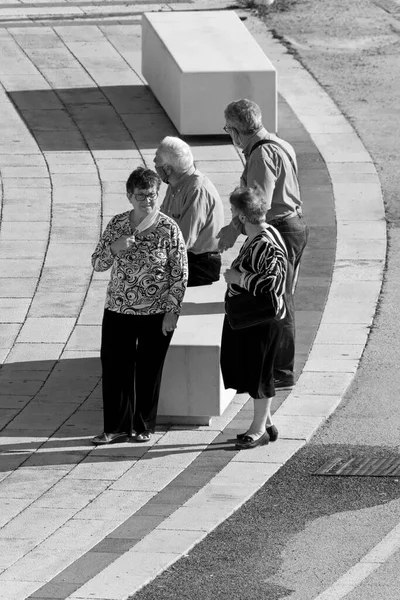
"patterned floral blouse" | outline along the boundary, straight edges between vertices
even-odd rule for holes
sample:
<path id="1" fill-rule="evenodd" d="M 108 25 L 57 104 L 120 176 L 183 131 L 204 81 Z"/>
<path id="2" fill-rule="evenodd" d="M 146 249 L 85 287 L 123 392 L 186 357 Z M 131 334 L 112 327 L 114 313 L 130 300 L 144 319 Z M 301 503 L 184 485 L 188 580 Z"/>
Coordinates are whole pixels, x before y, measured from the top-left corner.
<path id="1" fill-rule="evenodd" d="M 243 289 L 255 295 L 264 294 L 269 294 L 274 306 L 285 309 L 284 298 L 287 264 L 287 252 L 285 244 L 279 232 L 270 225 L 251 240 L 247 239 L 241 248 L 238 256 L 232 263 L 231 267 L 241 271 L 240 285 L 232 284 L 228 285 L 228 294 L 232 296 L 241 293 Z M 281 315 L 284 316 L 286 309 Z"/>
<path id="2" fill-rule="evenodd" d="M 107 226 L 92 256 L 92 264 L 95 271 L 107 271 L 111 266 L 111 273 L 106 296 L 105 308 L 116 312 L 137 315 L 147 315 L 170 312 L 179 314 L 187 283 L 188 270 L 185 243 L 179 228 L 174 220 L 160 212 L 158 222 L 148 233 L 137 235 L 133 246 L 128 250 L 122 251 L 114 256 L 111 251 L 111 244 L 123 235 L 133 235 L 129 217 L 131 210 L 113 217 Z"/>

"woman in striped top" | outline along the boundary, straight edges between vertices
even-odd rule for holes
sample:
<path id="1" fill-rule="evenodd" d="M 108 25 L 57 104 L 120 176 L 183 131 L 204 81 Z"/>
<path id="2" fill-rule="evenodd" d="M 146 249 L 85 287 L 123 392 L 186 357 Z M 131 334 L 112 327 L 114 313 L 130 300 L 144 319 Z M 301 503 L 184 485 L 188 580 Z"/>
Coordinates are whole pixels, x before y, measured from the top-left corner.
<path id="1" fill-rule="evenodd" d="M 225 279 L 228 285 L 228 295 L 239 294 L 245 290 L 255 295 L 266 294 L 275 306 L 281 307 L 280 320 L 272 321 L 242 329 L 232 329 L 226 317 L 223 326 L 221 349 L 221 367 L 225 387 L 235 389 L 239 393 L 249 393 L 253 400 L 254 412 L 253 421 L 246 432 L 237 436 L 237 447 L 244 449 L 266 444 L 277 439 L 278 432 L 272 421 L 270 410 L 272 399 L 275 394 L 274 381 L 274 363 L 283 331 L 283 318 L 285 314 L 284 299 L 285 281 L 287 265 L 287 251 L 280 233 L 266 222 L 265 217 L 267 204 L 260 190 L 256 188 L 239 188 L 230 195 L 231 210 L 233 218 L 238 217 L 244 227 L 247 237 L 237 257 L 225 274 Z"/>

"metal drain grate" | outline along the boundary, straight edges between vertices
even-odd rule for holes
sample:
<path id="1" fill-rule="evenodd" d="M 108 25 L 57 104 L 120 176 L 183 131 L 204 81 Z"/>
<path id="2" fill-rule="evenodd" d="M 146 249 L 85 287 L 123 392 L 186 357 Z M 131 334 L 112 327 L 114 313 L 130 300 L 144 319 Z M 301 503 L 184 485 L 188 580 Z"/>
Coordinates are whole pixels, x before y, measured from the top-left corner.
<path id="1" fill-rule="evenodd" d="M 400 456 L 388 458 L 376 458 L 354 457 L 350 458 L 338 457 L 329 460 L 312 475 L 351 476 L 386 477 L 400 477 Z"/>

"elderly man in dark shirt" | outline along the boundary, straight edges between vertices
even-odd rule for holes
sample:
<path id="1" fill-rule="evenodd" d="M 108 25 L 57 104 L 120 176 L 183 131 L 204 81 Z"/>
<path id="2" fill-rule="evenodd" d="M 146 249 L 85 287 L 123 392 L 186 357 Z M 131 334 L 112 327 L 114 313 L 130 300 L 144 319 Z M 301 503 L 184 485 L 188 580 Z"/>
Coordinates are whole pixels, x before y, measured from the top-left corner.
<path id="1" fill-rule="evenodd" d="M 224 130 L 230 135 L 235 146 L 242 150 L 245 158 L 245 166 L 239 184 L 244 187 L 260 187 L 267 202 L 268 209 L 266 217 L 267 223 L 277 228 L 284 240 L 288 251 L 288 264 L 285 296 L 287 307 L 287 315 L 285 319 L 283 339 L 275 363 L 275 387 L 291 387 L 294 382 L 295 332 L 294 300 L 293 296 L 297 280 L 301 257 L 307 242 L 309 230 L 302 214 L 302 205 L 297 174 L 297 164 L 294 150 L 289 143 L 270 133 L 263 127 L 261 110 L 257 104 L 247 99 L 242 99 L 231 103 L 225 109 L 226 124 Z M 238 236 L 241 232 L 241 224 L 234 219 L 229 225 L 223 228 L 219 234 L 219 249 L 223 251 L 233 246 Z"/>
<path id="2" fill-rule="evenodd" d="M 164 138 L 156 152 L 154 160 L 155 169 L 163 181 L 169 185 L 166 194 L 161 206 L 161 211 L 175 220 L 181 229 L 187 248 L 189 268 L 189 275 L 188 286 L 207 285 L 219 279 L 221 264 L 221 257 L 218 248 L 217 235 L 223 225 L 224 217 L 222 201 L 216 189 L 210 180 L 195 167 L 192 153 L 189 145 L 179 138 L 170 136 Z"/>

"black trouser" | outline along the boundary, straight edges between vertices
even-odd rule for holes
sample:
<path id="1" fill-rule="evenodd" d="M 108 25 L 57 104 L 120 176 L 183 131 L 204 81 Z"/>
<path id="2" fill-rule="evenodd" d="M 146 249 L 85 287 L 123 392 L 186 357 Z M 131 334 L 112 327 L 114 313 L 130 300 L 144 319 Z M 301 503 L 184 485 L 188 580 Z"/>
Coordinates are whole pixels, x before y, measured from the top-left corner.
<path id="1" fill-rule="evenodd" d="M 155 428 L 162 372 L 165 358 L 172 336 L 173 331 L 164 336 L 161 328 L 164 314 L 159 314 L 142 316 L 122 314 L 105 309 L 103 318 L 101 349 L 104 429 L 105 433 L 124 432 L 131 434 L 133 430 L 139 433 L 146 431 L 153 432 Z"/>
<path id="2" fill-rule="evenodd" d="M 287 313 L 284 319 L 282 340 L 275 361 L 275 379 L 289 379 L 293 378 L 295 357 L 295 317 L 294 294 L 298 276 L 301 258 L 308 240 L 309 230 L 308 226 L 301 213 L 297 216 L 283 221 L 273 221 L 269 224 L 274 226 L 281 234 L 286 246 L 288 254 L 288 259 L 285 294 Z"/>
<path id="3" fill-rule="evenodd" d="M 217 252 L 210 252 L 199 254 L 195 254 L 191 252 L 188 252 L 188 264 L 189 270 L 188 287 L 207 285 L 219 280 L 221 267 L 221 255 Z"/>

